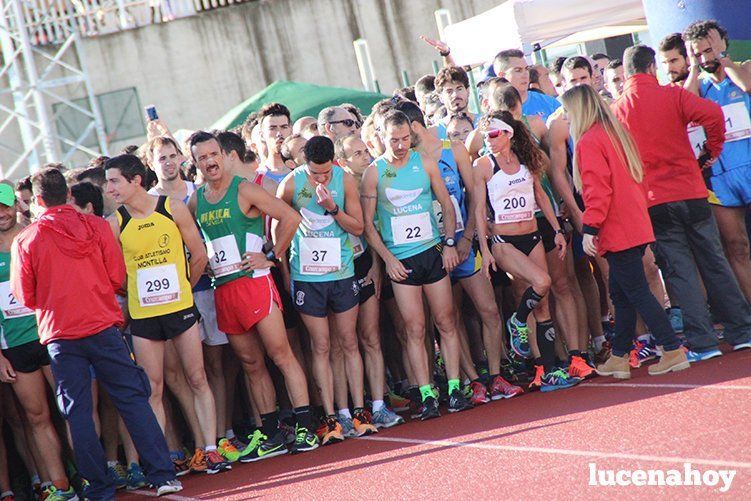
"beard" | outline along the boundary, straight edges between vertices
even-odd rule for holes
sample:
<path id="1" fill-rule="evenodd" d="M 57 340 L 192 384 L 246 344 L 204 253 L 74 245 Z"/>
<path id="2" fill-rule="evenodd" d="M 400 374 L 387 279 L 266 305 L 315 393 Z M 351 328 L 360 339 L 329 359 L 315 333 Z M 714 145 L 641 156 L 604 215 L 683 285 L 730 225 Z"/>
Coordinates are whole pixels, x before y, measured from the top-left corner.
<path id="1" fill-rule="evenodd" d="M 699 65 L 702 71 L 707 72 L 705 73 L 713 74 L 718 70 L 720 66 L 720 62 L 715 60 L 715 61 L 708 62 L 706 63 L 702 63 Z"/>

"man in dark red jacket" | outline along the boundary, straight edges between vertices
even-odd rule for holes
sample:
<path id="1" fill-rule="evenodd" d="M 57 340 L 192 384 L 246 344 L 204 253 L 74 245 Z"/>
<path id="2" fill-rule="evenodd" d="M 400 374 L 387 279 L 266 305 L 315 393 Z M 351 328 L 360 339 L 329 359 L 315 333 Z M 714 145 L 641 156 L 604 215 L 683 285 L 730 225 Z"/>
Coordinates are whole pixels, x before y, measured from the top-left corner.
<path id="1" fill-rule="evenodd" d="M 11 288 L 14 295 L 29 308 L 36 310 L 40 339 L 47 347 L 57 388 L 58 405 L 69 423 L 77 465 L 81 474 L 90 483 L 85 496 L 91 499 L 114 499 L 115 487 L 108 475 L 105 457 L 92 420 L 91 367 L 118 409 L 135 444 L 149 481 L 158 487 L 158 493 L 177 492 L 181 488 L 175 477 L 166 442 L 149 404 L 150 384 L 145 372 L 135 364 L 117 326 L 124 322 L 114 292 L 121 289 L 125 279 L 125 267 L 121 251 L 106 221 L 96 217 L 79 213 L 67 203 L 69 192 L 63 175 L 55 168 L 46 168 L 32 176 L 32 188 L 36 203 L 46 209 L 40 217 L 18 235 L 12 247 Z"/>
<path id="2" fill-rule="evenodd" d="M 744 298 L 723 251 L 716 223 L 707 199 L 708 192 L 687 135 L 687 124 L 694 122 L 704 127 L 707 138 L 705 146 L 708 156 L 702 168 L 707 168 L 721 153 L 725 137 L 724 115 L 717 104 L 694 95 L 677 86 L 660 86 L 656 78 L 655 52 L 649 47 L 638 45 L 625 50 L 624 61 L 628 78 L 622 96 L 612 104 L 614 112 L 634 138 L 644 165 L 645 183 L 648 188 L 648 207 L 656 239 L 654 246 L 655 256 L 669 287 L 678 300 L 683 311 L 685 332 L 690 350 L 687 355 L 690 362 L 697 362 L 721 355 L 696 270 L 701 274 L 713 312 L 724 324 L 726 341 L 736 349 L 751 348 L 751 309 Z"/>

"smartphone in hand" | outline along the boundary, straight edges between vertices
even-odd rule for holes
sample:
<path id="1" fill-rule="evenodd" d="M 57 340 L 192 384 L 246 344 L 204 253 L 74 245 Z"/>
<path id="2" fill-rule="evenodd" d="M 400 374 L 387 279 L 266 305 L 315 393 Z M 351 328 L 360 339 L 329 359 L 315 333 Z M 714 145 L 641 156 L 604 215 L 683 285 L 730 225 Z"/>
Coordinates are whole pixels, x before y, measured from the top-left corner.
<path id="1" fill-rule="evenodd" d="M 145 107 L 145 110 L 148 120 L 152 121 L 158 119 L 158 116 L 155 105 L 149 105 Z"/>

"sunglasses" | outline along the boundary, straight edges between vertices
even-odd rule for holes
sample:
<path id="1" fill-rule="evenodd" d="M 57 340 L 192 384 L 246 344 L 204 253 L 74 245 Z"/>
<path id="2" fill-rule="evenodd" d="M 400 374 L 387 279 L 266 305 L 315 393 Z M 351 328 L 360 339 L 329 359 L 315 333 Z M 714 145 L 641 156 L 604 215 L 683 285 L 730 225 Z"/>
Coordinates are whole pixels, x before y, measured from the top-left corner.
<path id="1" fill-rule="evenodd" d="M 329 124 L 343 124 L 347 127 L 352 127 L 359 123 L 354 120 L 350 119 L 343 119 L 345 120 L 334 121 L 330 121 Z"/>
<path id="2" fill-rule="evenodd" d="M 495 130 L 491 130 L 484 133 L 485 137 L 489 139 L 494 139 L 498 137 L 502 133 L 508 136 L 509 132 L 510 131 L 497 129 Z"/>

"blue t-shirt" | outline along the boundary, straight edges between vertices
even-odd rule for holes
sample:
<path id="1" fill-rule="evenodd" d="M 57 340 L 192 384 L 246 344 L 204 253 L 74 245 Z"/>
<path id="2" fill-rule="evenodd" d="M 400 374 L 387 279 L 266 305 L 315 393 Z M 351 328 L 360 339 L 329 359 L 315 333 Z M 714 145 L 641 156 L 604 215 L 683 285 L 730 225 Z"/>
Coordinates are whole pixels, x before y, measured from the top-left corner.
<path id="1" fill-rule="evenodd" d="M 548 117 L 561 106 L 560 102 L 556 99 L 545 94 L 529 90 L 526 102 L 523 103 L 522 108 L 522 114 L 526 116 L 535 115 L 540 116 L 544 122 L 547 122 Z"/>

